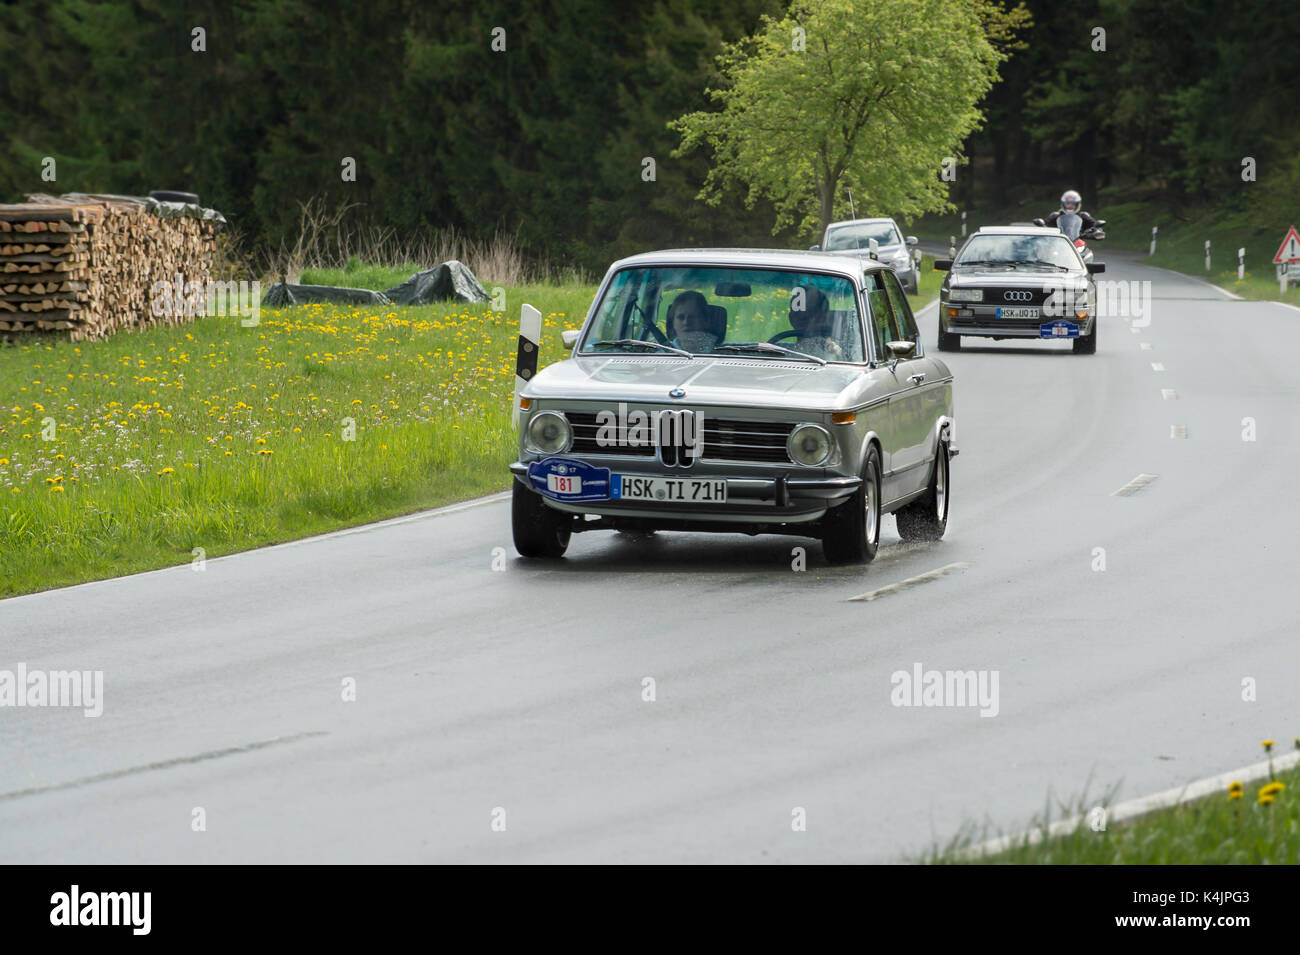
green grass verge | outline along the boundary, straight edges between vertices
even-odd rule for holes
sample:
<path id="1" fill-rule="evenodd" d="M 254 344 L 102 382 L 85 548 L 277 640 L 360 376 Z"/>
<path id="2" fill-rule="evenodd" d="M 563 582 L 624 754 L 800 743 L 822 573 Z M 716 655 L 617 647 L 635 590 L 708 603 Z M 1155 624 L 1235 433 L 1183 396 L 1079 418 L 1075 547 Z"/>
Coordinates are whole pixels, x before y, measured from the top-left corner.
<path id="1" fill-rule="evenodd" d="M 244 329 L 238 320 L 214 317 L 175 327 L 157 327 L 91 344 L 43 338 L 0 350 L 0 597 L 192 561 L 196 547 L 210 557 L 405 513 L 507 488 L 514 443 L 510 412 L 519 305 L 529 301 L 544 312 L 543 365 L 563 356 L 559 330 L 581 323 L 594 293 L 593 287 L 528 286 L 508 290 L 505 314 L 480 306 L 366 307 L 310 305 L 282 310 L 262 309 L 260 325 Z"/>
<path id="2" fill-rule="evenodd" d="M 923 255 L 919 271 L 918 286 L 918 292 L 914 295 L 909 294 L 908 299 L 913 312 L 918 311 L 937 296 L 944 277 L 946 273 L 936 271 L 933 267 L 935 257 L 928 255 Z"/>
<path id="3" fill-rule="evenodd" d="M 1270 804 L 1260 804 L 1259 793 L 1269 782 L 1264 779 L 1244 786 L 1241 798 L 1234 798 L 1226 791 L 1095 831 L 1087 822 L 1087 805 L 1081 801 L 1068 815 L 1081 817 L 1080 825 L 1064 835 L 1045 837 L 1032 845 L 1026 839 L 1000 853 L 970 859 L 964 852 L 987 836 L 968 829 L 948 846 L 934 851 L 920 861 L 933 864 L 1294 864 L 1300 860 L 1300 766 L 1276 774 L 1276 782 L 1283 786 Z M 1047 812 L 1035 822 L 1034 829 L 1045 835 L 1051 820 Z"/>
<path id="4" fill-rule="evenodd" d="M 1271 260 L 1292 222 L 1300 226 L 1300 217 L 1284 209 L 1268 220 L 1245 211 L 1226 209 L 1190 210 L 1181 219 L 1159 205 L 1148 201 L 1124 201 L 1121 196 L 1107 202 L 1105 195 L 1099 204 L 1086 204 L 1089 212 L 1106 220 L 1107 239 L 1093 245 L 1099 261 L 1104 261 L 1107 248 L 1142 252 L 1141 262 L 1205 279 L 1246 299 L 1282 301 L 1300 306 L 1300 287 L 1290 286 L 1283 294 Z M 1043 201 L 1028 201 L 1000 206 L 981 206 L 967 212 L 968 233 L 983 225 L 1000 225 L 1046 215 L 1055 207 L 1050 195 Z M 928 241 L 946 241 L 955 234 L 960 245 L 960 212 L 923 218 L 910 231 Z M 1237 280 L 1237 249 L 1246 248 L 1244 280 Z M 1152 226 L 1158 227 L 1156 254 L 1149 255 Z M 1205 270 L 1205 240 L 1211 241 L 1211 270 Z"/>

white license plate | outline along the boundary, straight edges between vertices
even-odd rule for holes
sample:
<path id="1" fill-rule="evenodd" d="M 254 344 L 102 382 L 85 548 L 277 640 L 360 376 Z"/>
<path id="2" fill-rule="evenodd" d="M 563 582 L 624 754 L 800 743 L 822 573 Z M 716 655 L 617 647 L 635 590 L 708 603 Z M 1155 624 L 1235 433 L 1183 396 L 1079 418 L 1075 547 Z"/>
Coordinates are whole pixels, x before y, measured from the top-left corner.
<path id="1" fill-rule="evenodd" d="M 612 494 L 613 499 L 632 500 L 645 500 L 669 503 L 727 503 L 727 483 L 725 479 L 685 479 L 623 475 L 613 475 L 616 493 Z"/>
<path id="2" fill-rule="evenodd" d="M 547 475 L 547 490 L 553 493 L 568 494 L 582 493 L 582 478 L 575 476 L 562 476 L 552 473 Z"/>
<path id="3" fill-rule="evenodd" d="M 1036 307 L 999 307 L 998 314 L 998 318 L 1019 319 L 1038 319 L 1040 316 L 1040 309 Z"/>

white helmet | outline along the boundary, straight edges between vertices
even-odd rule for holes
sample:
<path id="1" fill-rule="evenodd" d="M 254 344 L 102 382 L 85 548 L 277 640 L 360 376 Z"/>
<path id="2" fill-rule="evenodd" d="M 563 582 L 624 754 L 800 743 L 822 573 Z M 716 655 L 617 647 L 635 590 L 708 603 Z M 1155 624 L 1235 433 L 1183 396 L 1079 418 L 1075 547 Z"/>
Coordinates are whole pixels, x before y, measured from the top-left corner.
<path id="1" fill-rule="evenodd" d="M 1067 190 L 1061 197 L 1060 201 L 1061 205 L 1061 211 L 1069 213 L 1077 213 L 1081 212 L 1082 204 L 1082 200 L 1080 195 L 1077 191 L 1071 190 Z"/>

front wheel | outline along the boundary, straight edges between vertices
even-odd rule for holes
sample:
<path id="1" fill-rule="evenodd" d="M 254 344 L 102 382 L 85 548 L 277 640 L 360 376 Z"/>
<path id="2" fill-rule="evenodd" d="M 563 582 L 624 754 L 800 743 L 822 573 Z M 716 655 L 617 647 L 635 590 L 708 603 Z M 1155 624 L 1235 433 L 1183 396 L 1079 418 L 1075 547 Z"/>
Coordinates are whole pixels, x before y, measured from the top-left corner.
<path id="1" fill-rule="evenodd" d="M 945 533 L 949 509 L 950 457 L 948 444 L 941 439 L 938 446 L 930 483 L 925 493 L 919 498 L 895 512 L 898 534 L 904 540 L 939 540 Z"/>
<path id="2" fill-rule="evenodd" d="M 863 563 L 873 560 L 878 550 L 881 515 L 881 469 L 879 452 L 873 443 L 869 449 L 863 468 L 861 485 L 850 500 L 830 510 L 824 518 L 823 549 L 826 559 L 832 564 Z"/>
<path id="3" fill-rule="evenodd" d="M 563 556 L 571 539 L 572 518 L 545 505 L 541 496 L 516 480 L 513 487 L 512 510 L 512 527 L 514 546 L 520 555 L 527 558 L 558 558 Z"/>
<path id="4" fill-rule="evenodd" d="M 946 331 L 941 318 L 938 325 L 937 346 L 939 351 L 956 351 L 960 350 L 960 336 Z"/>
<path id="5" fill-rule="evenodd" d="M 1089 335 L 1076 338 L 1072 344 L 1074 354 L 1095 354 L 1097 345 L 1097 322 L 1094 318 L 1093 330 Z"/>

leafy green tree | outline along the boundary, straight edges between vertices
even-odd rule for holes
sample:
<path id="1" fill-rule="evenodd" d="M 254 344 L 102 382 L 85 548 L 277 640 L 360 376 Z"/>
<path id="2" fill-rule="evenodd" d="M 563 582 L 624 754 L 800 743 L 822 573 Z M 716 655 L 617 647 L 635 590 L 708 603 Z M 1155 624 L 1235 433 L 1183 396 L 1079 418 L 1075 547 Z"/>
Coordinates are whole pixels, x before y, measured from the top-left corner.
<path id="1" fill-rule="evenodd" d="M 941 175 L 945 162 L 956 163 L 961 143 L 982 120 L 977 104 L 997 79 L 997 68 L 1006 55 L 989 40 L 992 32 L 1000 39 L 1011 29 L 996 5 L 978 0 L 798 0 L 781 20 L 766 16 L 757 35 L 726 48 L 719 61 L 725 84 L 711 94 L 721 109 L 688 113 L 669 125 L 681 135 L 680 154 L 707 145 L 714 157 L 700 197 L 717 204 L 727 183 L 743 183 L 750 203 L 766 195 L 776 203 L 776 229 L 796 221 L 804 232 L 833 221 L 837 208 L 848 208 L 842 190 L 852 188 L 860 210 L 911 217 L 947 208 L 948 183 Z"/>

